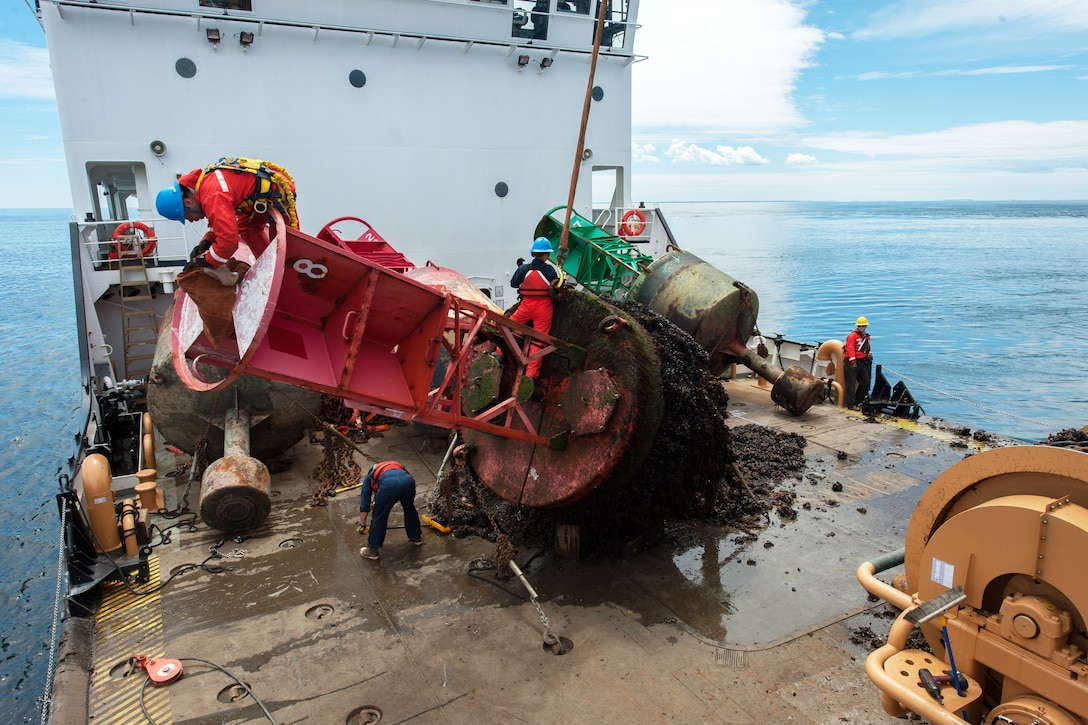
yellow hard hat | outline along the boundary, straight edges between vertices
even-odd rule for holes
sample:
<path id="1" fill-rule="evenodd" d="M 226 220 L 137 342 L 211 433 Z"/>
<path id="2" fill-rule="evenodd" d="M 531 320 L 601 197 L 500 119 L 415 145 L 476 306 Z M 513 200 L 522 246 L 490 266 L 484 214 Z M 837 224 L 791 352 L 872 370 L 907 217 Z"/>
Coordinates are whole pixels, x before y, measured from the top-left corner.
<path id="1" fill-rule="evenodd" d="M 857 320 L 856 325 L 859 326 L 868 326 L 868 322 L 867 318 L 863 317 L 859 317 Z"/>

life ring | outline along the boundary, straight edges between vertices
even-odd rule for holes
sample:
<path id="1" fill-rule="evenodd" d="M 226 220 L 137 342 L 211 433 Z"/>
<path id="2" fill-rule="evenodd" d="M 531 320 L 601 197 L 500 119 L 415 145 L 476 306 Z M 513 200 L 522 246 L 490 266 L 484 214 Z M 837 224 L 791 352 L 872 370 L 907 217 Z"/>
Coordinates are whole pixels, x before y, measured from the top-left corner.
<path id="1" fill-rule="evenodd" d="M 117 227 L 111 237 L 115 244 L 115 251 L 118 257 L 127 256 L 132 256 L 132 252 L 138 247 L 142 249 L 142 256 L 146 257 L 151 255 L 156 247 L 156 238 L 151 228 L 138 221 L 126 221 Z M 134 236 L 138 239 L 135 242 L 130 238 Z M 131 237 L 126 240 L 121 237 Z M 142 240 L 139 239 L 142 232 Z"/>
<path id="2" fill-rule="evenodd" d="M 624 214 L 620 228 L 620 236 L 627 237 L 640 236 L 646 228 L 645 216 L 637 209 L 630 209 Z"/>

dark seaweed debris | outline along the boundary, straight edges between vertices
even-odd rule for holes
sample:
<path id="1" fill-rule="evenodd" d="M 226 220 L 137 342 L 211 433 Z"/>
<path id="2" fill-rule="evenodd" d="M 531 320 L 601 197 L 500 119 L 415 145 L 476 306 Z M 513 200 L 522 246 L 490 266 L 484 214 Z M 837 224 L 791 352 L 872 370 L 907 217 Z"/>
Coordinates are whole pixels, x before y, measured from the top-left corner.
<path id="1" fill-rule="evenodd" d="M 1088 452 L 1088 430 L 1082 429 L 1065 429 L 1049 435 L 1043 444 L 1051 446 L 1067 448 Z"/>

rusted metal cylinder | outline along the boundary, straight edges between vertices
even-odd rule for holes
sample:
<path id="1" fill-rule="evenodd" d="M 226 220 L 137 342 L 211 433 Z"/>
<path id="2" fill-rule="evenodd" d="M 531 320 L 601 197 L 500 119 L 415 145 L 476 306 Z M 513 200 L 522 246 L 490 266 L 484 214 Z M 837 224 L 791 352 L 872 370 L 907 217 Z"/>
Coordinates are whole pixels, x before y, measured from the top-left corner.
<path id="1" fill-rule="evenodd" d="M 710 371 L 718 376 L 733 363 L 743 361 L 747 342 L 753 331 L 758 313 L 758 297 L 753 290 L 694 255 L 680 250 L 673 250 L 656 259 L 631 288 L 628 297 L 645 305 L 685 331 L 710 355 Z"/>
<path id="2" fill-rule="evenodd" d="M 263 463 L 249 455 L 249 414 L 244 408 L 236 407 L 227 411 L 224 420 L 224 448 L 226 455 L 211 464 L 202 477 L 200 508 L 201 517 L 208 525 L 223 531 L 241 531 L 254 528 L 264 521 L 271 509 L 271 492 L 270 473 Z"/>
<path id="3" fill-rule="evenodd" d="M 771 395 L 772 400 L 794 415 L 801 415 L 824 396 L 825 382 L 813 376 L 795 364 L 784 371 L 748 349 L 742 362 L 759 375 L 773 384 Z"/>

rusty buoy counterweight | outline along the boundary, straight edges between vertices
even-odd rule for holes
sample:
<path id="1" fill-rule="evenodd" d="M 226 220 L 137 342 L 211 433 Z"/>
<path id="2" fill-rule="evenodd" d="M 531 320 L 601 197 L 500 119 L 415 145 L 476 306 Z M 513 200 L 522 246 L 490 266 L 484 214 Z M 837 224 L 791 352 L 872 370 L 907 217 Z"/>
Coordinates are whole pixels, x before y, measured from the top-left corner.
<path id="1" fill-rule="evenodd" d="M 206 524 L 223 531 L 239 531 L 254 528 L 265 520 L 271 509 L 271 490 L 270 473 L 263 463 L 249 455 L 249 414 L 245 409 L 235 406 L 224 415 L 224 443 L 225 455 L 211 464 L 204 473 L 201 487 L 200 514 Z"/>

